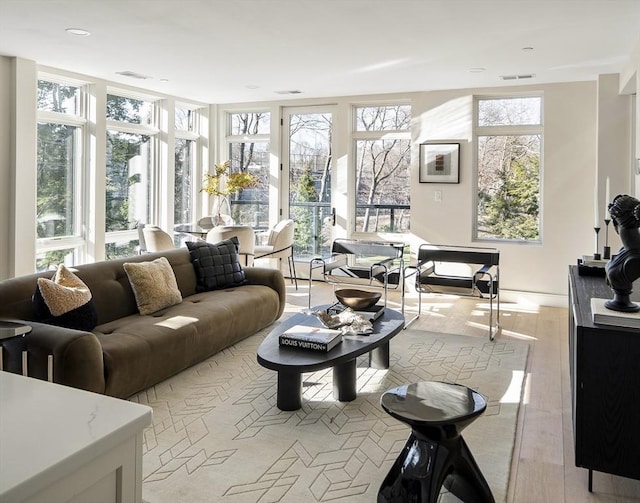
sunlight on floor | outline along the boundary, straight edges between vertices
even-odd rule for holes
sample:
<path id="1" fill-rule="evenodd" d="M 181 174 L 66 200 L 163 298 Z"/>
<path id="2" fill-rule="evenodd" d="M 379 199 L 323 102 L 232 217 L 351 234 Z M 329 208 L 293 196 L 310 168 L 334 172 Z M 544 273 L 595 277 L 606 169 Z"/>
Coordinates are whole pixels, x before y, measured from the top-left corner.
<path id="1" fill-rule="evenodd" d="M 500 400 L 500 403 L 519 403 L 522 395 L 523 387 L 524 375 L 524 371 L 514 370 L 512 373 L 512 377 L 509 386 Z"/>

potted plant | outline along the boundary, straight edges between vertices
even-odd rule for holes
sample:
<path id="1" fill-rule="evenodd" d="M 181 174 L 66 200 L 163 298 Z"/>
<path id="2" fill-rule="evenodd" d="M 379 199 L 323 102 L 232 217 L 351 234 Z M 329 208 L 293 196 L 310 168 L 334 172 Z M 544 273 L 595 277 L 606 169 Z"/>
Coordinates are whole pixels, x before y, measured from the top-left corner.
<path id="1" fill-rule="evenodd" d="M 214 220 L 215 226 L 224 223 L 221 214 L 222 205 L 225 201 L 230 214 L 231 211 L 229 197 L 231 194 L 238 193 L 244 189 L 256 187 L 260 184 L 257 176 L 244 172 L 237 172 L 229 173 L 230 167 L 230 161 L 228 160 L 215 166 L 215 170 L 205 174 L 204 182 L 201 191 L 207 192 L 211 196 L 216 197 L 216 208 Z"/>

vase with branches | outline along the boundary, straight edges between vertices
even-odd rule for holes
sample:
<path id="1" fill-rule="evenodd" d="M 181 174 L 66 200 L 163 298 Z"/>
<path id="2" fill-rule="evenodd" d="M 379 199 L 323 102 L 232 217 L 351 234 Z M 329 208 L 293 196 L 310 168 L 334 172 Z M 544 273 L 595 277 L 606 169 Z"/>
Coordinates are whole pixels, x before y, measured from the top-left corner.
<path id="1" fill-rule="evenodd" d="M 240 192 L 244 189 L 257 187 L 260 184 L 258 178 L 250 173 L 242 172 L 237 172 L 229 173 L 230 167 L 230 160 L 215 165 L 214 170 L 205 174 L 203 185 L 201 190 L 216 198 L 215 224 L 219 226 L 222 222 L 221 211 L 224 202 L 231 213 L 229 195 Z"/>

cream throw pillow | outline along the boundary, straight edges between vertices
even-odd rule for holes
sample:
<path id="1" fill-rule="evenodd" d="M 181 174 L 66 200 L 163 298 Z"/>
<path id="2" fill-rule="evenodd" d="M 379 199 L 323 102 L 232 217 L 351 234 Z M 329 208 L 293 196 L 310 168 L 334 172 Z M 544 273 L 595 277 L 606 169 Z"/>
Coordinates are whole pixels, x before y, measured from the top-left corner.
<path id="1" fill-rule="evenodd" d="M 173 270 L 165 256 L 149 262 L 129 263 L 122 264 L 132 287 L 140 314 L 145 315 L 153 313 L 161 309 L 180 303 L 182 299 Z"/>
<path id="2" fill-rule="evenodd" d="M 92 297 L 90 290 L 82 280 L 62 264 L 60 264 L 52 280 L 45 278 L 38 278 L 37 283 L 41 294 L 51 314 L 56 317 L 64 314 L 88 303 Z"/>

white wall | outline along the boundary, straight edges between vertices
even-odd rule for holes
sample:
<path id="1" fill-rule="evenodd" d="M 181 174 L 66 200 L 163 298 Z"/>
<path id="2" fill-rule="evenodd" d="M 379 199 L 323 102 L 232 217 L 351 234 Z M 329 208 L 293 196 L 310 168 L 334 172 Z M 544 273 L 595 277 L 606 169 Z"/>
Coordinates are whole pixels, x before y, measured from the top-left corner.
<path id="1" fill-rule="evenodd" d="M 455 140 L 462 142 L 460 184 L 414 184 L 412 188 L 412 232 L 421 240 L 441 244 L 472 245 L 474 186 L 473 176 L 472 121 L 473 94 L 502 94 L 510 92 L 544 92 L 544 133 L 542 179 L 542 243 L 538 245 L 493 243 L 501 252 L 501 287 L 510 290 L 558 295 L 566 295 L 567 265 L 574 264 L 580 255 L 593 253 L 594 185 L 596 171 L 596 86 L 594 82 L 519 87 L 512 89 L 459 90 L 420 94 L 414 103 L 414 133 L 415 143 L 438 139 Z M 434 190 L 442 190 L 442 202 L 434 202 Z"/>
<path id="2" fill-rule="evenodd" d="M 10 190 L 11 180 L 10 145 L 11 115 L 10 111 L 11 103 L 11 89 L 12 75 L 10 58 L 0 57 L 0 278 L 9 277 L 10 217 L 9 219 L 11 205 Z"/>
<path id="3" fill-rule="evenodd" d="M 632 174 L 632 186 L 634 190 L 633 195 L 637 197 L 640 193 L 640 101 L 637 96 L 640 95 L 640 38 L 631 53 L 620 75 L 620 92 L 629 95 L 635 95 L 635 122 L 631 140 L 633 154 L 632 157 L 633 160 L 631 168 Z"/>
<path id="4" fill-rule="evenodd" d="M 599 187 L 605 187 L 607 176 L 610 180 L 610 195 L 612 199 L 618 194 L 633 194 L 633 179 L 631 157 L 631 96 L 619 94 L 619 74 L 599 75 L 597 83 L 597 122 L 598 126 L 597 139 L 597 176 Z M 612 253 L 616 253 L 621 246 L 621 242 L 611 223 L 609 229 L 609 240 Z M 610 216 L 606 210 L 606 194 L 601 190 L 599 196 L 599 204 L 601 220 Z M 606 237 L 604 227 L 601 231 L 601 245 Z"/>

